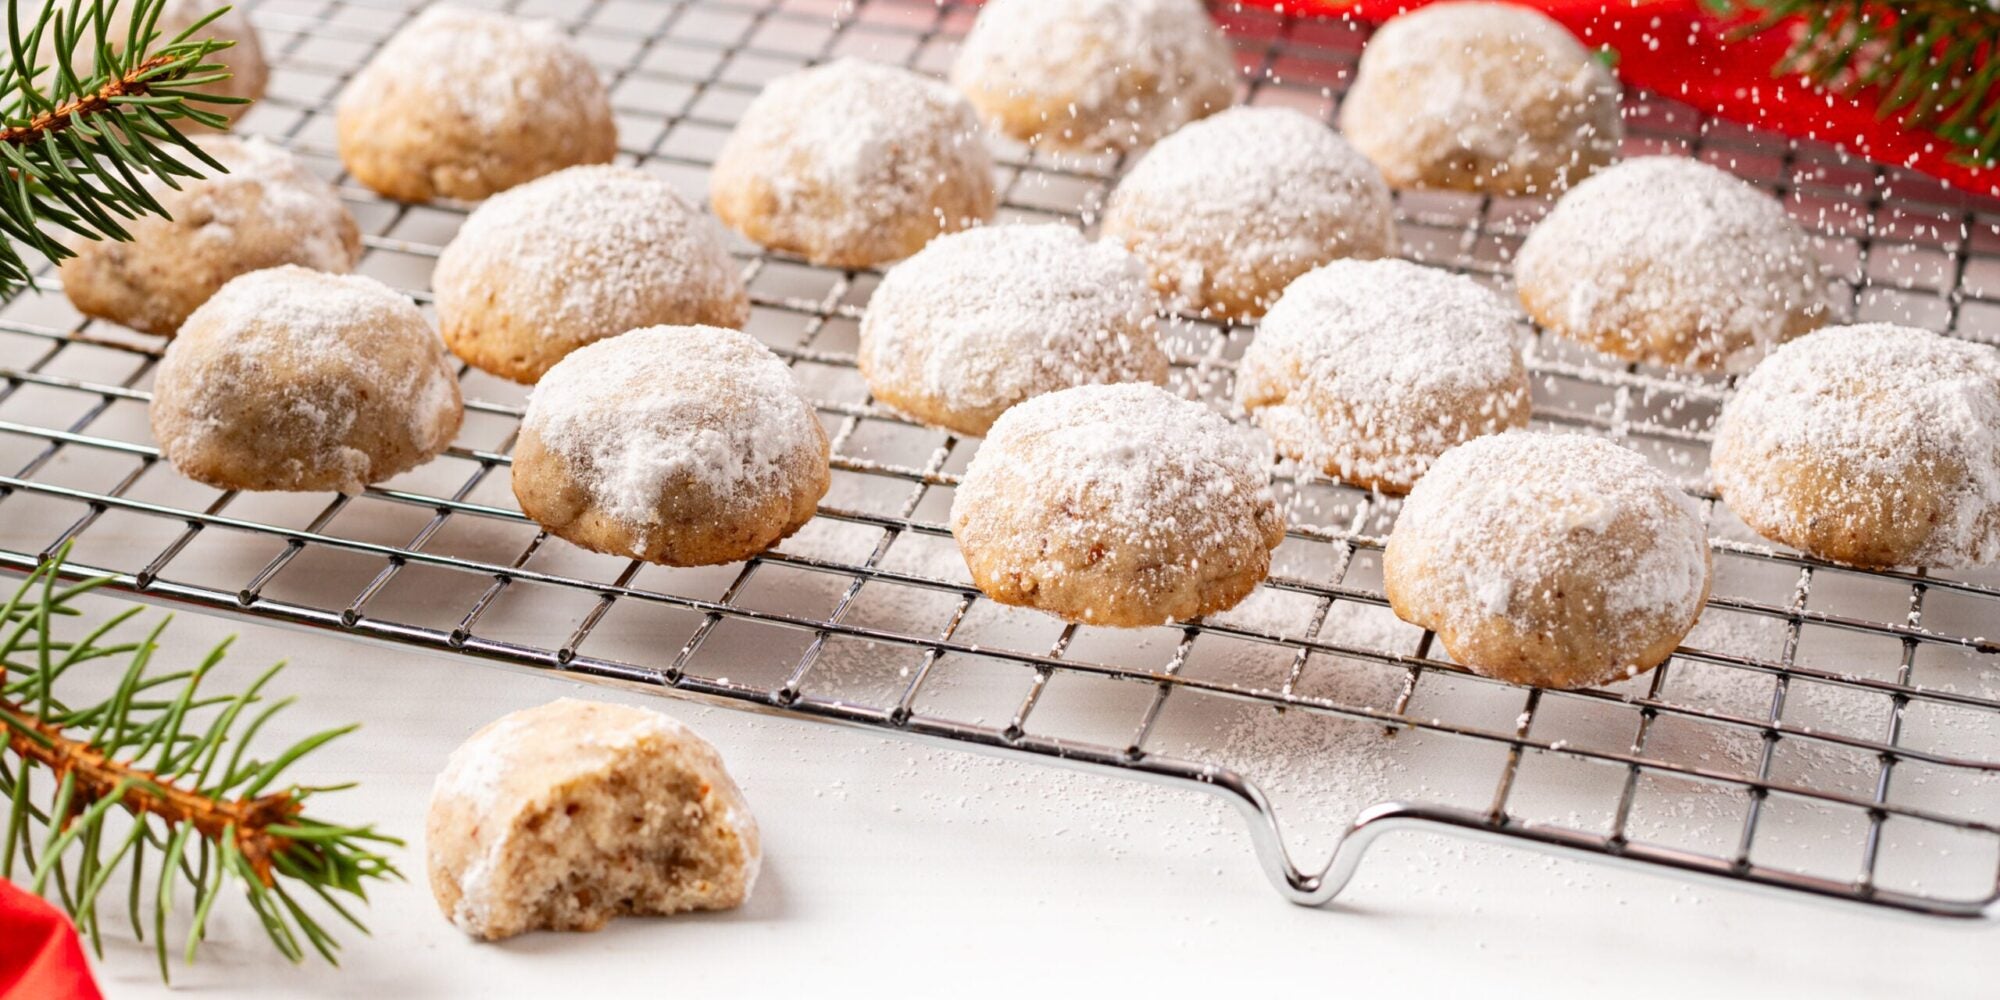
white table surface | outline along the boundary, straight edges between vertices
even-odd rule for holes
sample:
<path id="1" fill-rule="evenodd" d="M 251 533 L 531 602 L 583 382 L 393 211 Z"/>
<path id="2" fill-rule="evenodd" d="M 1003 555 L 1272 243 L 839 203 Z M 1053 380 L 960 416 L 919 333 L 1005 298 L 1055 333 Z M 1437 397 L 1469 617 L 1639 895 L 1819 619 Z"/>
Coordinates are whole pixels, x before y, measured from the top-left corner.
<path id="1" fill-rule="evenodd" d="M 410 881 L 380 887 L 368 912 L 373 938 L 346 933 L 343 967 L 290 966 L 272 952 L 239 900 L 224 900 L 199 964 L 176 968 L 175 993 L 220 996 L 809 995 L 1165 995 L 1249 986 L 1340 997 L 1403 989 L 1418 995 L 1538 996 L 1991 996 L 2000 977 L 2000 929 L 1888 916 L 1419 835 L 1392 835 L 1377 845 L 1353 887 L 1336 904 L 1314 911 L 1284 903 L 1259 873 L 1238 819 L 1218 801 L 1022 764 L 897 744 L 866 734 L 644 697 L 717 743 L 754 806 L 768 851 L 763 876 L 749 905 L 727 914 L 619 921 L 599 934 L 531 934 L 499 945 L 470 942 L 438 915 L 423 877 L 421 823 L 431 779 L 452 747 L 494 716 L 564 695 L 641 700 L 626 694 L 464 662 L 182 614 L 168 635 L 184 650 L 239 632 L 227 679 L 281 657 L 293 662 L 276 687 L 302 700 L 271 728 L 274 741 L 353 719 L 366 728 L 322 752 L 299 778 L 358 778 L 361 788 L 324 799 L 327 817 L 371 820 L 411 841 L 398 857 Z M 147 947 L 115 941 L 97 971 L 110 997 L 163 996 Z"/>

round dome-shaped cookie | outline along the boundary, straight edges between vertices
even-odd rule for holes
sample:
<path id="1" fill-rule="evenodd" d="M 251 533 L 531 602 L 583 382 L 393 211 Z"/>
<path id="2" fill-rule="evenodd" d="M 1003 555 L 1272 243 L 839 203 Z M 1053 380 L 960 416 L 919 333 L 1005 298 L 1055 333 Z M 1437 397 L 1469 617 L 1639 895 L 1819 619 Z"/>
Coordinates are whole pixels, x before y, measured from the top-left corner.
<path id="1" fill-rule="evenodd" d="M 1637 454 L 1605 440 L 1577 435 L 1518 431 L 1475 439 L 1443 455 L 1411 492 L 1393 528 L 1384 559 L 1385 588 L 1393 610 L 1406 621 L 1435 631 L 1454 660 L 1482 676 L 1550 688 L 1586 687 L 1638 675 L 1668 658 L 1693 626 L 1707 598 L 1713 564 L 1696 503 Z"/>
<path id="2" fill-rule="evenodd" d="M 1529 382 L 1519 349 L 1518 315 L 1495 294 L 1467 277 L 1399 260 L 1333 261 L 1295 281 L 1261 322 L 1238 368 L 1236 399 L 1271 436 L 1281 454 L 1354 485 L 1390 493 L 1406 493 L 1442 453 L 1472 438 L 1525 426 L 1530 416 Z"/>
<path id="3" fill-rule="evenodd" d="M 1219 113 L 1170 135 L 1147 153 L 1118 185 L 1108 200 L 1101 228 L 1104 237 L 1124 244 L 1147 263 L 1154 283 L 1175 309 L 1226 319 L 1253 319 L 1263 313 L 1296 277 L 1333 259 L 1386 257 L 1396 251 L 1396 233 L 1391 193 L 1374 167 L 1330 128 L 1299 112 L 1285 108 L 1241 107 Z"/>
<path id="4" fill-rule="evenodd" d="M 1647 157 L 1627 161 L 1586 180 L 1562 198 L 1526 238 L 1513 264 L 1519 296 L 1531 317 L 1555 333 L 1626 360 L 1707 371 L 1744 372 L 1776 345 L 1822 325 L 1828 317 L 1824 278 L 1809 237 L 1776 200 L 1720 169 L 1685 157 Z"/>
<path id="5" fill-rule="evenodd" d="M 444 5 L 427 8 L 385 44 L 339 96 L 336 120 L 340 157 L 357 180 L 385 196 L 410 203 L 442 198 L 477 200 L 565 167 L 610 162 L 616 153 L 617 133 L 608 94 L 586 55 L 551 21 L 527 20 Z"/>
<path id="6" fill-rule="evenodd" d="M 532 930 L 593 931 L 620 915 L 657 915 L 735 908 L 748 900 L 762 861 L 758 829 L 744 798 L 714 747 L 681 724 L 659 713 L 638 707 L 565 699 L 512 713 L 486 725 L 452 753 L 435 783 L 426 818 L 426 857 L 430 886 L 441 911 L 458 929 L 483 940 L 498 940 Z"/>
<path id="7" fill-rule="evenodd" d="M 1247 596 L 1268 573 L 1271 552 L 1284 538 L 1285 523 L 1268 487 L 1266 461 L 1248 437 L 1218 414 L 1155 386 L 1144 383 L 1084 386 L 1038 396 L 1007 410 L 995 423 L 956 490 L 950 526 L 976 585 L 996 602 L 1038 608 L 1071 622 L 1133 628 L 1188 619 L 1230 608 Z"/>
<path id="8" fill-rule="evenodd" d="M 859 366 L 877 400 L 928 423 L 969 435 L 983 435 L 1003 411 L 1029 397 L 1079 385 L 1126 382 L 1165 383 L 1169 364 L 1156 339 L 1157 299 L 1138 260 L 1114 245 L 1089 241 L 1068 225 L 995 225 L 944 236 L 890 270 L 872 296 L 860 327 Z"/>
<path id="9" fill-rule="evenodd" d="M 364 487 L 424 463 L 443 451 L 460 427 L 463 409 L 453 364 L 436 334 L 410 299 L 367 277 L 323 274 L 292 265 L 245 274 L 229 282 L 190 316 L 158 365 L 149 415 L 163 455 L 187 477 L 222 489 L 361 492 Z"/>
<path id="10" fill-rule="evenodd" d="M 1229 46 L 1198 0 L 1073 0 L 1061 4 L 1038 0 L 992 0 L 982 8 L 951 69 L 951 79 L 999 133 L 1052 150 L 1123 151 L 1148 145 L 1188 123 L 1234 104 L 1235 63 Z"/>
<path id="11" fill-rule="evenodd" d="M 1621 143 L 1620 88 L 1610 72 L 1562 26 L 1539 11 L 1504 3 L 1449 2 L 1429 5 L 1390 20 L 1375 33 L 1364 50 L 1340 113 L 1341 130 L 1396 187 L 1449 189 L 1512 195 L 1557 193 L 1615 160 Z"/>
<path id="12" fill-rule="evenodd" d="M 1717 491 L 1739 517 L 1763 536 L 1831 561 L 1876 568 L 1911 565 L 1965 568 L 2000 561 L 2000 353 L 1993 348 L 1890 323 L 1827 328 L 1780 346 L 1745 379 L 1719 418 L 1710 466 Z"/>
<path id="13" fill-rule="evenodd" d="M 265 92 L 271 71 L 244 5 L 226 0 L 164 0 L 155 23 L 154 50 L 169 43 L 181 33 L 226 5 L 229 9 L 192 36 L 230 43 L 228 47 L 212 53 L 207 62 L 220 65 L 229 73 L 226 78 L 182 88 L 196 93 L 240 100 L 235 103 L 213 103 L 194 99 L 189 105 L 225 117 L 233 125 Z M 108 12 L 106 36 L 118 51 L 129 34 L 132 11 L 136 5 L 129 1 Z M 96 43 L 94 22 L 83 23 L 82 47 L 70 65 L 79 78 L 89 77 L 96 64 L 88 49 Z M 52 21 L 42 38 L 38 54 L 41 66 L 53 66 L 58 47 Z M 206 131 L 205 127 L 188 119 L 174 123 L 184 131 Z M 42 77 L 46 84 L 54 75 L 52 70 Z"/>
<path id="14" fill-rule="evenodd" d="M 239 275 L 290 263 L 323 272 L 349 272 L 363 251 L 357 225 L 333 188 L 289 152 L 256 138 L 244 140 L 219 136 L 202 140 L 202 148 L 229 171 L 197 180 L 181 180 L 178 191 L 156 181 L 148 185 L 167 215 L 145 215 L 123 222 L 131 240 L 78 241 L 59 271 L 65 294 L 80 312 L 148 333 L 172 335 L 202 303 Z"/>
<path id="15" fill-rule="evenodd" d="M 513 458 L 513 489 L 524 513 L 556 535 L 590 550 L 671 565 L 706 565 L 738 561 L 768 548 L 806 524 L 830 484 L 829 443 L 810 403 L 799 392 L 787 365 L 745 333 L 710 327 L 653 327 L 598 341 L 568 355 L 542 376 L 530 398 Z"/>
<path id="16" fill-rule="evenodd" d="M 560 359 L 581 346 L 634 329 L 660 325 L 742 326 L 750 316 L 746 287 L 714 224 L 662 179 L 636 169 L 607 165 L 568 168 L 502 193 L 475 209 L 440 256 L 432 279 L 442 336 L 454 353 L 480 369 L 518 382 L 533 383 Z"/>
<path id="17" fill-rule="evenodd" d="M 800 254 L 815 264 L 848 268 L 868 267 L 909 256 L 939 234 L 960 230 L 991 219 L 996 209 L 993 166 L 976 113 L 965 99 L 943 83 L 898 67 L 845 58 L 775 79 L 754 99 L 718 154 L 710 179 L 712 207 L 724 222 L 763 246 Z"/>

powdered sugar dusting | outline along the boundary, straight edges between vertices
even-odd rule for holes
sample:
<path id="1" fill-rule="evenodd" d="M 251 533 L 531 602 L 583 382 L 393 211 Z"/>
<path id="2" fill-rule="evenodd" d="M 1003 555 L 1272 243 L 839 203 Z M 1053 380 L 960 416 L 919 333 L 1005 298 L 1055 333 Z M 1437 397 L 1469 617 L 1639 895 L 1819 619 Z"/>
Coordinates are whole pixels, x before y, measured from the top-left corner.
<path id="1" fill-rule="evenodd" d="M 1443 181 L 1438 174 L 1455 170 L 1486 171 L 1483 176 L 1452 179 L 1476 184 L 1497 182 L 1532 190 L 1545 180 L 1560 186 L 1615 156 L 1622 135 L 1617 82 L 1565 28 L 1541 12 L 1507 3 L 1438 3 L 1392 19 L 1375 33 L 1359 60 L 1354 84 L 1342 108 L 1342 126 L 1401 186 Z"/>
<path id="2" fill-rule="evenodd" d="M 1194 123 L 1158 143 L 1117 186 L 1106 207 L 1105 236 L 1123 240 L 1152 266 L 1156 280 L 1182 309 L 1199 309 L 1218 286 L 1267 289 L 1264 306 L 1294 277 L 1334 258 L 1388 256 L 1395 248 L 1394 211 L 1389 189 L 1374 166 L 1325 124 L 1287 108 L 1240 107 Z"/>
<path id="3" fill-rule="evenodd" d="M 509 127 L 524 107 L 561 118 L 582 114 L 605 103 L 604 87 L 586 57 L 553 21 L 520 19 L 448 5 L 427 7 L 393 37 L 355 77 L 339 99 L 342 112 L 379 105 L 404 88 L 420 91 L 491 134 Z"/>
<path id="4" fill-rule="evenodd" d="M 711 327 L 653 327 L 600 341 L 571 353 L 544 376 L 533 391 L 522 423 L 551 451 L 564 457 L 600 509 L 640 533 L 660 524 L 662 503 L 673 484 L 694 483 L 718 520 L 739 516 L 801 463 L 821 463 L 826 441 L 810 405 L 799 393 L 789 368 L 765 347 L 743 333 Z"/>
<path id="5" fill-rule="evenodd" d="M 1896 491 L 1935 493 L 1938 516 L 1927 538 L 1910 555 L 1916 563 L 1941 566 L 1971 566 L 2000 560 L 2000 351 L 1891 323 L 1825 329 L 1780 347 L 1746 379 L 1718 423 L 1714 477 L 1730 506 L 1749 521 L 1802 534 L 1823 520 L 1869 516 Z M 1780 461 L 1841 472 L 1837 481 L 1800 484 L 1778 480 L 1771 466 Z M 1810 502 L 1801 504 L 1801 491 L 1810 489 Z"/>
<path id="6" fill-rule="evenodd" d="M 1261 322 L 1238 370 L 1237 398 L 1293 457 L 1343 476 L 1368 481 L 1390 480 L 1407 488 L 1448 448 L 1472 437 L 1527 423 L 1528 383 L 1519 348 L 1519 316 L 1498 297 L 1469 278 L 1399 260 L 1349 261 L 1328 263 L 1295 281 Z"/>
<path id="7" fill-rule="evenodd" d="M 391 410 L 403 417 L 409 450 L 428 456 L 440 451 L 458 427 L 459 392 L 442 345 L 412 301 L 370 277 L 321 273 L 289 264 L 236 277 L 198 309 L 168 349 L 156 380 L 156 406 L 165 401 L 185 424 L 177 436 L 190 441 L 231 439 L 244 417 L 240 400 L 247 391 L 277 397 L 259 410 L 283 415 L 286 448 L 303 467 L 343 469 L 345 491 L 359 492 L 371 478 L 398 470 L 374 469 L 371 455 L 351 444 L 357 435 L 388 435 L 392 429 L 361 424 Z"/>
<path id="8" fill-rule="evenodd" d="M 1149 384 L 1087 385 L 1033 398 L 1005 412 L 972 462 L 954 497 L 951 526 L 970 563 L 997 567 L 1018 586 L 1045 594 L 1074 586 L 1088 600 L 1150 609 L 1178 598 L 1191 606 L 1207 606 L 1206 584 L 1252 585 L 1264 575 L 1269 550 L 1282 539 L 1283 521 L 1268 487 L 1265 456 L 1240 429 L 1209 409 Z M 1120 619 L 1092 608 L 1075 615 L 1093 620 Z"/>
<path id="9" fill-rule="evenodd" d="M 990 217 L 992 161 L 977 116 L 964 98 L 942 82 L 901 68 L 844 57 L 771 81 L 751 103 L 717 157 L 716 175 L 750 172 L 767 182 L 778 212 L 812 231 L 811 245 L 838 249 L 883 238 L 877 230 L 911 216 L 929 217 L 940 210 L 934 195 L 941 186 L 955 184 L 985 192 L 985 209 L 974 218 L 940 218 L 938 228 L 948 232 Z"/>
<path id="10" fill-rule="evenodd" d="M 1190 0 L 990 0 L 960 47 L 950 78 L 963 89 L 1004 101 L 1025 100 L 1042 109 L 1059 109 L 1046 124 L 1059 146 L 1083 148 L 1128 148 L 1144 145 L 1233 100 L 1234 62 L 1228 46 L 1200 3 Z"/>
<path id="11" fill-rule="evenodd" d="M 1066 225 L 986 227 L 939 238 L 911 259 L 892 269 L 872 296 L 860 330 L 859 363 L 878 396 L 955 414 L 954 429 L 981 434 L 1004 409 L 1034 395 L 1083 384 L 1137 381 L 1164 383 L 1169 366 L 1155 339 L 1157 300 L 1137 259 L 1114 245 L 1091 242 Z"/>
<path id="12" fill-rule="evenodd" d="M 193 183 L 183 181 L 181 194 L 172 193 L 156 178 L 147 185 L 177 218 L 208 220 L 188 236 L 192 240 L 226 246 L 239 238 L 239 227 L 252 223 L 286 241 L 293 262 L 316 270 L 345 271 L 352 267 L 361 252 L 354 225 L 336 191 L 291 153 L 260 138 L 213 137 L 202 140 L 202 148 L 228 170 Z"/>
<path id="13" fill-rule="evenodd" d="M 1597 174 L 1573 189 L 1527 237 L 1515 261 L 1515 276 L 1526 298 L 1543 303 L 1536 311 L 1560 331 L 1579 336 L 1620 336 L 1633 341 L 1634 351 L 1647 351 L 1648 330 L 1691 339 L 1691 363 L 1734 371 L 1746 370 L 1778 343 L 1799 331 L 1804 320 L 1826 313 L 1824 281 L 1807 233 L 1789 217 L 1780 203 L 1719 168 L 1684 157 L 1649 157 L 1632 160 Z"/>
<path id="14" fill-rule="evenodd" d="M 1394 530 L 1429 551 L 1425 562 L 1437 575 L 1420 585 L 1457 592 L 1457 598 L 1427 602 L 1459 617 L 1452 627 L 1470 628 L 1480 614 L 1506 617 L 1528 632 L 1548 625 L 1523 617 L 1528 598 L 1556 580 L 1594 580 L 1603 588 L 1597 600 L 1614 632 L 1633 628 L 1629 617 L 1691 621 L 1701 605 L 1709 569 L 1706 534 L 1696 504 L 1635 452 L 1600 439 L 1579 435 L 1513 432 L 1474 440 L 1443 455 L 1411 493 Z"/>
<path id="15" fill-rule="evenodd" d="M 666 320 L 657 314 L 665 305 L 687 304 L 686 312 L 703 312 L 733 303 L 738 313 L 748 313 L 742 277 L 725 251 L 719 229 L 664 180 L 637 169 L 603 164 L 569 168 L 498 194 L 475 210 L 440 257 L 433 278 L 441 314 L 454 315 L 477 310 L 483 298 L 521 296 L 520 308 L 533 307 L 529 317 L 516 308 L 513 320 L 566 342 L 597 339 Z M 506 275 L 505 287 L 489 288 L 480 279 L 499 273 Z"/>

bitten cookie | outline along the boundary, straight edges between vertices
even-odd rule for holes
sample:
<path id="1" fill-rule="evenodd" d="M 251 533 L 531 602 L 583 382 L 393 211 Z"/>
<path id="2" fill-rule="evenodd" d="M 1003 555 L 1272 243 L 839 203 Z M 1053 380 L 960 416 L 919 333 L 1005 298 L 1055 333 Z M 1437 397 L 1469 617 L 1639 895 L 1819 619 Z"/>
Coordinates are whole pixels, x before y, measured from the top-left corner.
<path id="1" fill-rule="evenodd" d="M 1406 493 L 1441 453 L 1474 437 L 1526 426 L 1530 415 L 1529 382 L 1519 349 L 1519 316 L 1505 302 L 1470 278 L 1398 260 L 1332 262 L 1296 280 L 1262 321 L 1238 368 L 1236 399 L 1272 437 L 1280 453 L 1351 484 L 1390 493 Z"/>
<path id="2" fill-rule="evenodd" d="M 1169 362 L 1156 341 L 1157 300 L 1137 259 L 1114 245 L 1090 241 L 1066 225 L 1005 225 L 944 236 L 890 271 L 871 297 L 860 328 L 859 366 L 877 399 L 920 420 L 964 434 L 982 435 L 1007 408 L 1033 396 L 1082 384 L 1166 381 Z"/>
<path id="3" fill-rule="evenodd" d="M 1107 203 L 1102 229 L 1105 238 L 1126 245 L 1147 263 L 1154 283 L 1175 309 L 1222 319 L 1254 319 L 1265 311 L 1294 279 L 1322 263 L 1344 257 L 1371 258 L 1392 255 L 1397 245 L 1391 191 L 1373 166 L 1327 126 L 1294 110 L 1243 106 L 1182 128 L 1150 150 L 1118 185 Z"/>
<path id="4" fill-rule="evenodd" d="M 1615 160 L 1623 136 L 1619 85 L 1603 64 L 1560 24 L 1538 11 L 1503 3 L 1453 2 L 1430 5 L 1387 21 L 1373 36 L 1361 55 L 1352 85 L 1341 106 L 1341 130 L 1398 188 L 1440 188 L 1510 195 L 1558 193 Z"/>
<path id="5" fill-rule="evenodd" d="M 999 133 L 1053 150 L 1124 151 L 1148 145 L 1183 125 L 1234 104 L 1235 63 L 1228 44 L 1198 0 L 992 0 L 982 8 L 951 69 L 951 79 Z"/>
<path id="6" fill-rule="evenodd" d="M 357 180 L 387 197 L 412 203 L 442 198 L 477 200 L 567 166 L 610 162 L 616 153 L 616 128 L 606 90 L 586 56 L 553 22 L 515 18 L 445 5 L 426 8 L 385 44 L 339 96 L 336 121 L 341 159 Z"/>
<path id="7" fill-rule="evenodd" d="M 991 219 L 996 208 L 992 161 L 976 114 L 964 98 L 943 83 L 897 67 L 844 58 L 773 80 L 752 102 L 719 153 L 710 179 L 712 205 L 721 220 L 763 246 L 799 254 L 816 264 L 848 268 L 868 267 L 909 256 L 939 234 L 960 230 Z"/>
<path id="8" fill-rule="evenodd" d="M 480 729 L 453 753 L 434 786 L 426 822 L 426 856 L 431 888 L 441 911 L 461 930 L 483 940 L 499 940 L 532 930 L 595 931 L 614 917 L 735 908 L 749 899 L 761 863 L 759 832 L 748 807 L 713 746 L 679 723 L 653 710 L 563 699 L 539 707 L 515 712 Z"/>
<path id="9" fill-rule="evenodd" d="M 242 99 L 242 103 L 189 102 L 197 108 L 225 116 L 232 125 L 265 93 L 271 71 L 243 5 L 226 0 L 164 0 L 156 20 L 154 49 L 170 42 L 181 33 L 225 6 L 231 8 L 190 37 L 208 38 L 233 44 L 210 55 L 208 62 L 221 65 L 229 75 L 225 78 L 184 88 L 200 94 Z M 119 41 L 128 38 L 133 4 L 129 0 L 108 12 L 106 35 L 116 49 L 123 49 Z M 88 49 L 94 44 L 95 30 L 93 22 L 83 23 L 84 51 L 78 53 L 70 66 L 80 78 L 90 76 L 96 64 Z M 52 21 L 37 53 L 42 66 L 51 66 L 58 51 Z M 205 127 L 188 120 L 178 120 L 174 125 L 184 131 L 209 132 Z M 22 29 L 25 35 L 31 24 L 24 19 Z M 47 83 L 53 72 L 42 76 Z"/>
<path id="10" fill-rule="evenodd" d="M 1216 413 L 1151 384 L 1082 386 L 1035 397 L 1004 412 L 971 462 L 954 496 L 950 526 L 976 586 L 1000 603 L 1033 607 L 1077 623 L 1134 628 L 1197 617 L 1235 606 L 1267 576 L 1272 551 L 1284 538 L 1285 523 L 1268 487 L 1265 459 L 1240 430 Z"/>
<path id="11" fill-rule="evenodd" d="M 1578 435 L 1514 432 L 1476 439 L 1443 455 L 1411 492 L 1391 533 L 1384 561 L 1386 593 L 1394 611 L 1406 621 L 1435 631 L 1452 658 L 1475 673 L 1509 682 L 1555 688 L 1587 687 L 1638 675 L 1666 660 L 1694 625 L 1708 596 L 1712 559 L 1697 505 L 1637 454 L 1602 439 Z"/>
<path id="12" fill-rule="evenodd" d="M 223 489 L 361 492 L 367 484 L 386 479 L 432 459 L 448 445 L 460 426 L 463 410 L 454 368 L 441 342 L 412 301 L 369 277 L 323 274 L 292 265 L 246 274 L 229 282 L 188 319 L 158 365 L 150 411 L 151 427 L 165 457 L 187 477 Z"/>
<path id="13" fill-rule="evenodd" d="M 1969 567 L 2000 561 L 2000 354 L 1992 348 L 1889 323 L 1828 328 L 1781 346 L 1748 376 L 1724 409 L 1716 431 L 1711 467 L 1717 490 L 1735 513 L 1761 535 L 1824 559 L 1868 567 L 1905 566 Z"/>
<path id="14" fill-rule="evenodd" d="M 357 225 L 333 188 L 289 152 L 258 139 L 204 138 L 202 148 L 228 170 L 199 180 L 182 180 L 177 191 L 155 180 L 148 185 L 167 215 L 145 215 L 123 222 L 131 240 L 79 241 L 59 271 L 65 294 L 80 312 L 148 333 L 172 336 L 200 305 L 236 276 L 289 263 L 324 272 L 345 273 L 356 265 L 363 250 Z"/>
<path id="15" fill-rule="evenodd" d="M 583 166 L 566 169 L 502 193 L 475 210 L 440 256 L 432 279 L 442 336 L 454 353 L 480 369 L 518 382 L 531 383 L 577 347 L 638 328 L 659 325 L 743 326 L 749 315 L 749 301 L 740 272 L 725 250 L 718 229 L 666 181 L 639 170 L 616 166 Z"/>
<path id="16" fill-rule="evenodd" d="M 829 443 L 810 403 L 800 394 L 786 365 L 759 342 L 739 332 L 709 327 L 654 327 L 595 342 L 568 355 L 545 374 L 530 397 L 513 457 L 513 489 L 524 513 L 557 535 L 587 549 L 669 565 L 705 565 L 737 561 L 763 551 L 808 522 L 830 484 Z"/>
<path id="17" fill-rule="evenodd" d="M 1776 200 L 1720 169 L 1685 157 L 1644 157 L 1616 165 L 1583 182 L 1561 199 L 1525 240 L 1513 264 L 1518 292 L 1529 314 L 1547 330 L 1626 360 L 1709 371 L 1745 372 L 1774 346 L 1824 324 L 1829 315 L 1824 277 L 1808 236 Z"/>

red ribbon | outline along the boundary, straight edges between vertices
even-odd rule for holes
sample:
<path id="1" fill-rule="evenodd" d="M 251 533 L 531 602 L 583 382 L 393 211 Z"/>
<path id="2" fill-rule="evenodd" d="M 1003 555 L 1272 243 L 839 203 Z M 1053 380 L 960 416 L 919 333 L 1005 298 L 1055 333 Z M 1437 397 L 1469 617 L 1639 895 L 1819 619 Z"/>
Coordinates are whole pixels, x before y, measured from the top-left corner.
<path id="1" fill-rule="evenodd" d="M 101 1000 L 76 930 L 64 914 L 48 902 L 0 879 L 0 1000 Z"/>
<path id="2" fill-rule="evenodd" d="M 1921 171 L 1968 191 L 2000 196 L 2000 169 L 1972 167 L 1953 158 L 1951 146 L 1927 131 L 1905 128 L 1898 118 L 1879 116 L 1876 93 L 1834 93 L 1797 78 L 1774 78 L 1773 71 L 1790 47 L 1793 35 L 1783 27 L 1745 39 L 1728 38 L 1730 25 L 1704 10 L 1699 0 L 1528 0 L 1593 46 L 1608 45 L 1618 53 L 1617 73 L 1629 85 L 1651 90 L 1717 116 L 1793 136 L 1827 142 L 1875 162 Z M 1268 7 L 1379 22 L 1430 0 L 1255 0 Z"/>

